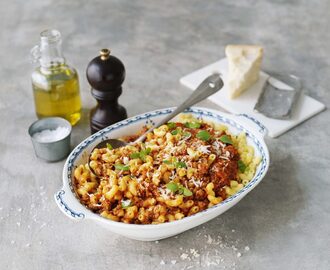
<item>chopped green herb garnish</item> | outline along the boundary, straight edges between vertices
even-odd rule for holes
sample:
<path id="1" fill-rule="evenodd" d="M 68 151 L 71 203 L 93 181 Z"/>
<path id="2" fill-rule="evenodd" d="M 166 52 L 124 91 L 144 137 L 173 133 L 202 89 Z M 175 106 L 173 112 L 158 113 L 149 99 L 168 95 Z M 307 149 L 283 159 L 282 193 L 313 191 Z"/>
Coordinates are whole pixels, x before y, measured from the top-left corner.
<path id="1" fill-rule="evenodd" d="M 141 160 L 145 161 L 145 157 L 151 152 L 151 148 L 147 148 L 145 149 L 140 151 L 140 156 Z"/>
<path id="2" fill-rule="evenodd" d="M 125 200 L 127 201 L 123 200 L 122 200 L 121 205 L 123 209 L 126 209 L 132 205 L 132 204 L 131 200 Z"/>
<path id="3" fill-rule="evenodd" d="M 232 140 L 231 139 L 228 135 L 222 135 L 220 138 L 220 140 L 224 143 L 229 144 L 233 144 Z"/>
<path id="4" fill-rule="evenodd" d="M 140 159 L 145 162 L 145 159 L 147 155 L 144 153 L 140 153 Z"/>
<path id="5" fill-rule="evenodd" d="M 129 165 L 117 164 L 115 164 L 115 169 L 124 171 L 128 171 L 130 169 Z"/>
<path id="6" fill-rule="evenodd" d="M 113 148 L 111 144 L 109 143 L 107 143 L 106 146 L 109 150 L 112 150 Z"/>
<path id="7" fill-rule="evenodd" d="M 176 123 L 174 122 L 168 122 L 167 125 L 169 129 L 177 128 L 176 127 Z"/>
<path id="8" fill-rule="evenodd" d="M 168 165 L 173 164 L 168 160 L 163 160 L 163 163 L 168 164 Z"/>
<path id="9" fill-rule="evenodd" d="M 243 172 L 245 171 L 247 166 L 246 166 L 242 160 L 238 160 L 238 166 L 241 173 L 245 173 Z"/>
<path id="10" fill-rule="evenodd" d="M 184 196 L 192 196 L 193 194 L 190 190 L 184 187 L 182 188 L 183 192 L 182 192 Z"/>
<path id="11" fill-rule="evenodd" d="M 180 184 L 178 183 L 176 183 L 172 181 L 172 182 L 167 183 L 166 186 L 167 189 L 174 193 L 178 192 L 179 194 L 183 194 L 185 196 L 191 196 L 194 194 L 191 191 Z"/>
<path id="12" fill-rule="evenodd" d="M 175 167 L 178 168 L 187 168 L 187 166 L 185 162 L 179 161 L 180 162 L 175 162 Z"/>
<path id="13" fill-rule="evenodd" d="M 145 148 L 147 149 L 141 151 L 142 154 L 142 152 L 147 155 L 150 154 L 151 150 L 151 148 L 147 147 L 149 148 Z"/>
<path id="14" fill-rule="evenodd" d="M 172 131 L 171 132 L 172 135 L 176 135 L 180 133 L 180 130 L 176 129 Z"/>
<path id="15" fill-rule="evenodd" d="M 131 159 L 135 159 L 140 158 L 140 153 L 139 152 L 135 152 L 131 154 L 130 157 Z"/>
<path id="16" fill-rule="evenodd" d="M 170 182 L 166 184 L 166 188 L 173 192 L 174 194 L 179 188 L 179 187 L 177 183 L 173 182 Z"/>
<path id="17" fill-rule="evenodd" d="M 151 148 L 147 148 L 143 150 L 142 150 L 139 152 L 135 152 L 130 155 L 130 158 L 134 159 L 139 158 L 144 161 L 146 156 L 151 152 Z"/>
<path id="18" fill-rule="evenodd" d="M 209 140 L 211 137 L 210 133 L 209 132 L 205 130 L 202 130 L 198 132 L 196 136 L 198 138 L 205 141 Z"/>
<path id="19" fill-rule="evenodd" d="M 185 125 L 186 127 L 194 129 L 199 128 L 200 128 L 201 124 L 198 122 L 186 122 Z"/>

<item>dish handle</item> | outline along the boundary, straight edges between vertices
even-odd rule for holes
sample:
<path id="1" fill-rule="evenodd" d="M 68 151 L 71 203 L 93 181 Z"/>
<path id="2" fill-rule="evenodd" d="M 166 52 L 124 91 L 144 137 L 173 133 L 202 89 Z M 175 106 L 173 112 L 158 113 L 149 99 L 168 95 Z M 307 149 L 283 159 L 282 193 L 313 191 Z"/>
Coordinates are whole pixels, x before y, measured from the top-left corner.
<path id="1" fill-rule="evenodd" d="M 251 121 L 257 126 L 258 126 L 259 132 L 264 138 L 267 135 L 268 131 L 267 129 L 260 121 L 253 117 L 247 114 L 236 114 L 236 116 L 241 117 L 243 117 Z"/>
<path id="2" fill-rule="evenodd" d="M 68 196 L 68 193 L 63 189 L 60 190 L 54 194 L 54 196 L 56 203 L 62 212 L 69 217 L 76 220 L 81 220 L 85 218 L 85 214 L 77 211 L 73 210 L 69 205 L 75 204 L 74 200 Z"/>

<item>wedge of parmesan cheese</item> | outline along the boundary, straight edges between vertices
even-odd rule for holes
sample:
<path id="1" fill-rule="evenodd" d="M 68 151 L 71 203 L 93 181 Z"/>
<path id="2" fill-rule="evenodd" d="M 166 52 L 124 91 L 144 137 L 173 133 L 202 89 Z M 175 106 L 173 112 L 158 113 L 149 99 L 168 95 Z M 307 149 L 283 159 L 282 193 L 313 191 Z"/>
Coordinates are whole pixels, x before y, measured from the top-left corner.
<path id="1" fill-rule="evenodd" d="M 227 45 L 225 51 L 227 57 L 229 70 L 226 83 L 228 91 L 228 96 L 232 99 L 237 97 L 243 92 L 249 88 L 258 81 L 259 77 L 260 68 L 262 60 L 263 54 L 263 49 L 261 46 L 251 45 Z"/>

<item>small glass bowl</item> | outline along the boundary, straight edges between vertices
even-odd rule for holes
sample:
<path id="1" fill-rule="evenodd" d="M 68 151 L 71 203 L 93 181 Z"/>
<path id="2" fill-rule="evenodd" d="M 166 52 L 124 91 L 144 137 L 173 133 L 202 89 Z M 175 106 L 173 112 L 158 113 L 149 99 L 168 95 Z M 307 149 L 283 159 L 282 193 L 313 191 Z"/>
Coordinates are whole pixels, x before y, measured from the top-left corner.
<path id="1" fill-rule="evenodd" d="M 52 162 L 61 160 L 65 158 L 69 154 L 70 150 L 70 144 L 71 134 L 72 128 L 70 123 L 66 120 L 62 118 L 58 117 L 48 117 L 36 121 L 32 123 L 28 130 L 30 136 L 32 141 L 36 156 L 47 161 Z M 59 127 L 65 127 L 69 129 L 69 133 L 64 137 L 58 140 L 53 141 L 49 142 L 43 142 L 36 139 L 33 135 L 38 132 L 45 130 L 54 130 Z"/>

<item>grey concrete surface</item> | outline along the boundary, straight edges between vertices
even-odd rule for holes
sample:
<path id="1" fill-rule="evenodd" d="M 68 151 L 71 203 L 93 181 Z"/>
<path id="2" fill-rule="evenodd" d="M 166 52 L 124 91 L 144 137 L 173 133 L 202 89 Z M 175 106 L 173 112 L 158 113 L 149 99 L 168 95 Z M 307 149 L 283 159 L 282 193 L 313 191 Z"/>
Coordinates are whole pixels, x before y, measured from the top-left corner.
<path id="1" fill-rule="evenodd" d="M 1 0 L 0 5 L 0 78 L 1 82 L 0 101 L 1 129 L 0 137 L 0 269 L 139 269 L 289 269 L 330 269 L 330 144 L 329 109 L 277 139 L 267 139 L 272 159 L 269 171 L 263 182 L 235 207 L 212 221 L 175 237 L 157 242 L 138 242 L 114 235 L 90 221 L 74 222 L 62 214 L 54 203 L 53 194 L 62 187 L 61 172 L 64 162 L 46 163 L 36 158 L 27 131 L 29 125 L 36 119 L 30 82 L 29 50 L 38 40 L 38 33 L 45 28 L 56 28 L 62 32 L 64 52 L 67 58 L 79 71 L 84 110 L 84 117 L 73 131 L 73 146 L 89 135 L 88 110 L 94 105 L 85 76 L 86 64 L 104 47 L 109 47 L 125 64 L 127 71 L 123 94 L 120 101 L 128 110 L 130 116 L 153 109 L 175 105 L 189 94 L 188 90 L 179 85 L 178 79 L 189 72 L 223 57 L 225 45 L 229 43 L 259 43 L 265 47 L 264 69 L 295 73 L 303 78 L 304 92 L 330 106 L 330 30 L 330 2 L 325 0 L 259 1 L 72 1 L 53 0 L 33 1 L 17 1 Z M 202 105 L 213 108 L 219 108 L 206 100 Z M 187 254 L 188 258 L 183 260 L 181 254 Z"/>

